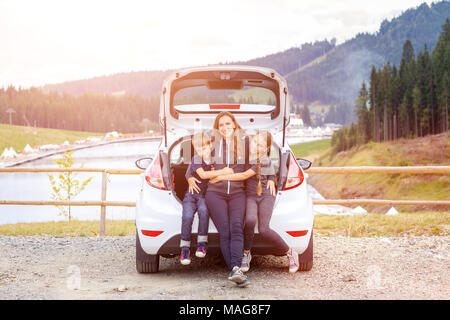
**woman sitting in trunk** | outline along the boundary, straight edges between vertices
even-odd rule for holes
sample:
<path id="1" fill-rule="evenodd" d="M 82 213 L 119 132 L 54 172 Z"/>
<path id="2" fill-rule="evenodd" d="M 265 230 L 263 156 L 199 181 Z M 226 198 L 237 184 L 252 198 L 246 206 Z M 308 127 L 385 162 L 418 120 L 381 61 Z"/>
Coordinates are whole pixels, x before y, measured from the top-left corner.
<path id="1" fill-rule="evenodd" d="M 219 238 L 222 255 L 230 271 L 228 279 L 234 282 L 241 287 L 246 287 L 249 283 L 247 278 L 240 269 L 242 261 L 244 238 L 243 231 L 246 200 L 245 189 L 245 185 L 243 181 L 222 181 L 213 184 L 209 183 L 207 189 L 205 197 L 206 202 L 210 216 L 215 226 L 219 233 Z M 214 121 L 214 134 L 213 144 L 214 152 L 213 160 L 215 169 L 219 170 L 229 166 L 236 173 L 245 171 L 245 135 L 243 131 L 232 114 L 228 112 L 220 112 Z M 191 176 L 188 180 L 190 192 L 198 192 L 199 188 L 196 183 L 200 181 Z"/>

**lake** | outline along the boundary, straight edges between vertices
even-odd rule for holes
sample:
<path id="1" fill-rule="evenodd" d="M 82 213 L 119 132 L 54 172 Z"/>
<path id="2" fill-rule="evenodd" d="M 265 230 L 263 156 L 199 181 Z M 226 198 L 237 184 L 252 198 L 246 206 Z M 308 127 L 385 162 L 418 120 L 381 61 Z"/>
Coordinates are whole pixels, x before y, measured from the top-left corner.
<path id="1" fill-rule="evenodd" d="M 116 143 L 74 151 L 73 156 L 75 163 L 74 167 L 79 167 L 83 163 L 85 168 L 100 168 L 137 169 L 134 163 L 138 158 L 153 155 L 159 145 L 160 141 L 135 141 L 137 142 Z M 51 200 L 51 186 L 48 175 L 50 174 L 56 177 L 59 173 L 33 173 L 0 173 L 0 199 L 28 201 Z M 0 224 L 6 224 L 24 222 L 62 221 L 68 218 L 58 215 L 59 211 L 55 206 L 32 206 L 2 205 L 0 209 Z M 136 197 L 140 179 L 140 175 L 109 175 L 107 194 L 107 201 L 136 201 Z M 97 201 L 101 199 L 101 173 L 75 173 L 76 179 L 80 181 L 93 177 L 86 187 L 74 200 L 79 201 Z M 71 215 L 80 220 L 97 220 L 100 216 L 100 207 L 81 207 L 71 206 Z M 134 208 L 126 207 L 106 207 L 106 215 L 108 219 L 134 219 Z M 23 164 L 17 167 L 58 167 L 52 159 L 61 158 L 60 154 Z"/>

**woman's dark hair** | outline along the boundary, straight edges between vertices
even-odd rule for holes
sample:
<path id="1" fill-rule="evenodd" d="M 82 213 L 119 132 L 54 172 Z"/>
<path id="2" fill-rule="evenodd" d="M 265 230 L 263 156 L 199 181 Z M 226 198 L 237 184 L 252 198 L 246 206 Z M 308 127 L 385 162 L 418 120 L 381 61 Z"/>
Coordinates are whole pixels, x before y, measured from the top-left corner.
<path id="1" fill-rule="evenodd" d="M 219 121 L 223 116 L 227 116 L 230 117 L 235 125 L 235 130 L 238 129 L 242 129 L 238 123 L 237 122 L 233 114 L 227 111 L 221 111 L 216 117 L 214 123 L 213 128 L 217 130 L 219 129 Z"/>
<path id="2" fill-rule="evenodd" d="M 219 129 L 219 122 L 222 117 L 227 116 L 232 120 L 235 126 L 235 133 L 233 137 L 233 142 L 234 150 L 233 155 L 234 153 L 234 161 L 237 162 L 238 156 L 238 149 L 237 151 L 239 141 L 238 136 L 243 134 L 243 130 L 236 120 L 234 116 L 231 112 L 225 111 L 221 111 L 216 117 L 214 123 L 213 128 L 218 131 Z"/>

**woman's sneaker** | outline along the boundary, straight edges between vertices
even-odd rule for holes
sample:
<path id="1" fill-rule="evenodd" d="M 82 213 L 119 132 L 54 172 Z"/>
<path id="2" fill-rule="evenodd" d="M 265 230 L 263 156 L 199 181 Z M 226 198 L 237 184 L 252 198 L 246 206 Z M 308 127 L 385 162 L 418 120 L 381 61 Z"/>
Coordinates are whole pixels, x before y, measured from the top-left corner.
<path id="1" fill-rule="evenodd" d="M 189 265 L 191 263 L 190 254 L 190 249 L 186 247 L 183 247 L 181 251 L 180 260 L 181 264 L 184 265 Z"/>
<path id="2" fill-rule="evenodd" d="M 200 258 L 204 258 L 206 256 L 207 250 L 207 243 L 205 242 L 199 242 L 197 248 L 195 255 Z"/>
<path id="3" fill-rule="evenodd" d="M 236 285 L 239 287 L 245 287 L 249 285 L 251 283 L 247 280 L 249 279 L 245 279 L 245 280 L 241 282 L 237 282 Z"/>
<path id="4" fill-rule="evenodd" d="M 242 272 L 247 272 L 249 270 L 250 266 L 250 262 L 252 258 L 251 254 L 249 251 L 248 253 L 244 252 L 241 265 L 241 268 L 240 268 Z"/>
<path id="5" fill-rule="evenodd" d="M 294 273 L 298 271 L 299 267 L 299 260 L 298 253 L 294 251 L 291 249 L 287 256 L 289 260 L 289 271 L 290 273 Z"/>
<path id="6" fill-rule="evenodd" d="M 230 273 L 228 279 L 236 283 L 237 284 L 244 282 L 244 280 L 247 280 L 247 278 L 242 272 L 239 267 L 235 266 Z"/>

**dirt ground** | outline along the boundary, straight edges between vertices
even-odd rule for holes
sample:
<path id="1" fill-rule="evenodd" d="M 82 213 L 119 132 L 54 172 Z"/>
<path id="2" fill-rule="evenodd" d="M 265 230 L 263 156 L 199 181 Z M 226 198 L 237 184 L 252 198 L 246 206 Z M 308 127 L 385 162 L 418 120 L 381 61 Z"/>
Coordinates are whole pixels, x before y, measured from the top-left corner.
<path id="1" fill-rule="evenodd" d="M 221 258 L 211 256 L 201 259 L 194 257 L 190 266 L 183 266 L 175 259 L 161 258 L 159 274 L 138 274 L 135 268 L 135 237 L 63 238 L 41 237 L 0 237 L 0 299 L 85 299 L 191 299 L 195 300 L 230 299 L 281 299 L 285 300 L 326 299 L 450 299 L 449 271 L 450 267 L 450 237 L 355 238 L 341 237 L 326 237 L 314 235 L 314 265 L 311 271 L 288 274 L 286 257 L 258 256 L 253 258 L 248 276 L 251 283 L 247 288 L 239 288 L 227 279 L 227 271 Z"/>

